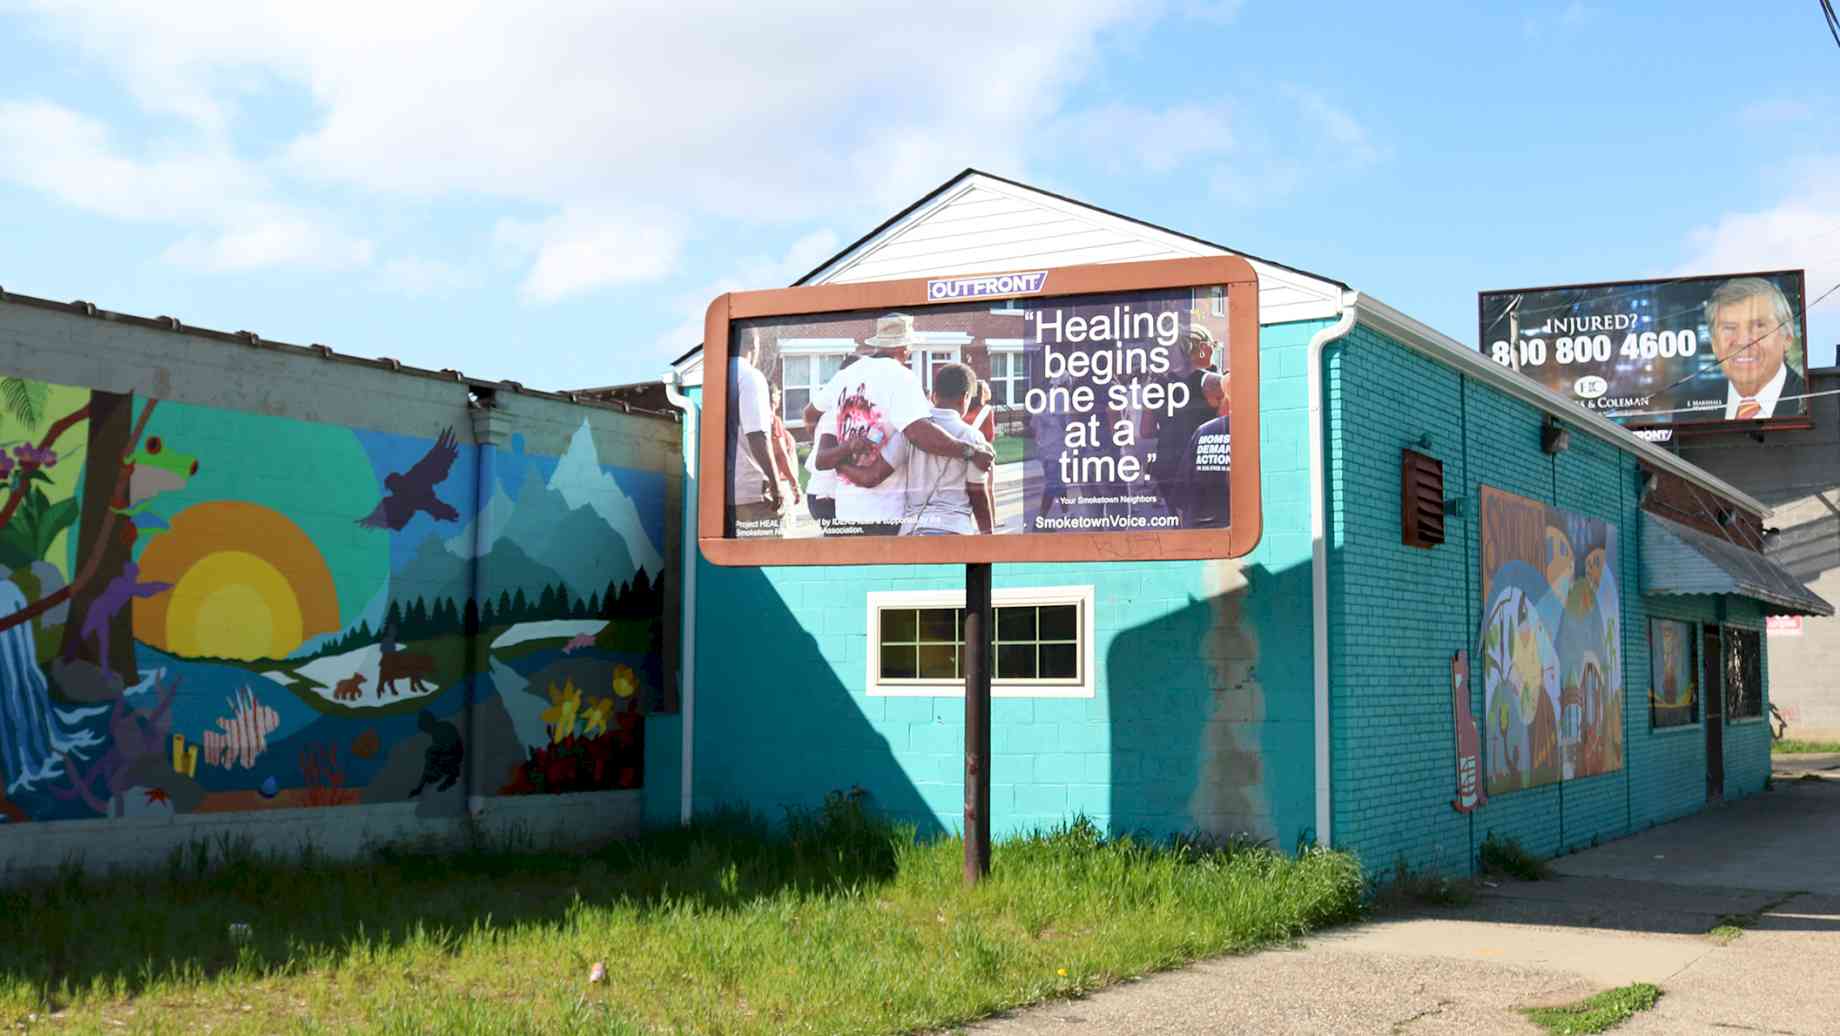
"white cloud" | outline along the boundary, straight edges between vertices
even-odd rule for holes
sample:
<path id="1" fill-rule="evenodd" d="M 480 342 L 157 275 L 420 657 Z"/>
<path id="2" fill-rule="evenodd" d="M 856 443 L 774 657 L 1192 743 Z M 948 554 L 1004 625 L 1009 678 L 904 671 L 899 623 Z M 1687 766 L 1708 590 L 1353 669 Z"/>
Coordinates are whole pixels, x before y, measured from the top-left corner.
<path id="1" fill-rule="evenodd" d="M 1138 168 L 1157 174 L 1168 173 L 1194 160 L 1222 155 L 1232 151 L 1236 141 L 1232 120 L 1225 106 L 1186 104 L 1159 110 L 1121 103 L 1110 103 L 1061 118 L 1036 137 L 1047 147 L 1064 154 L 1081 156 L 1099 168 L 1114 172 Z"/>
<path id="2" fill-rule="evenodd" d="M 188 235 L 167 248 L 161 259 L 193 269 L 211 272 L 236 272 L 273 267 L 288 267 L 335 270 L 369 266 L 374 250 L 371 243 L 302 220 L 286 218 L 225 229 L 210 235 Z"/>
<path id="3" fill-rule="evenodd" d="M 1359 119 L 1324 92 L 1292 84 L 1281 84 L 1274 94 L 1247 101 L 1234 123 L 1229 153 L 1208 172 L 1208 188 L 1211 198 L 1239 207 L 1276 204 L 1309 187 L 1323 185 L 1337 177 L 1358 173 L 1389 158 L 1387 151 Z"/>
<path id="4" fill-rule="evenodd" d="M 593 0 L 563 0 L 534 9 L 483 2 L 263 4 L 208 0 L 151 6 L 41 0 L 40 23 L 115 75 L 149 112 L 178 116 L 204 138 L 233 137 L 268 90 L 306 95 L 312 115 L 276 157 L 292 174 L 357 189 L 358 196 L 498 200 L 529 213 L 542 242 L 526 250 L 522 295 L 536 303 L 670 274 L 686 238 L 715 222 L 794 223 L 833 219 L 842 197 L 870 216 L 976 163 L 1020 174 L 1027 161 L 1029 133 L 1062 111 L 1068 89 L 1085 78 L 1104 33 L 1158 14 L 1128 0 L 1069 0 L 1046 8 L 949 0 L 921 6 L 894 0 L 851 5 L 607 4 Z M 681 214 L 679 224 L 644 215 L 660 207 Z"/>
<path id="5" fill-rule="evenodd" d="M 1296 103 L 1301 114 L 1329 144 L 1348 166 L 1359 167 L 1371 165 L 1383 158 L 1383 152 L 1373 141 L 1366 127 L 1345 109 L 1335 104 L 1323 92 L 1290 85 L 1284 90 Z"/>
<path id="6" fill-rule="evenodd" d="M 1815 299 L 1840 282 L 1840 155 L 1800 164 L 1788 190 L 1769 207 L 1726 213 L 1688 233 L 1685 245 L 1686 260 L 1670 273 L 1676 276 L 1699 274 L 1803 268 L 1806 272 L 1810 351 L 1817 362 L 1834 363 L 1834 343 L 1840 336 L 1840 292 L 1815 305 Z"/>
<path id="7" fill-rule="evenodd" d="M 654 351 L 667 358 L 674 358 L 700 343 L 703 336 L 705 315 L 710 302 L 722 294 L 733 291 L 787 286 L 835 254 L 842 245 L 838 236 L 827 228 L 806 234 L 793 243 L 785 254 L 777 258 L 757 255 L 740 259 L 728 273 L 706 284 L 699 290 L 678 296 L 672 303 L 683 318 L 654 344 Z"/>
<path id="8" fill-rule="evenodd" d="M 131 155 L 117 147 L 106 125 L 79 113 L 46 101 L 0 101 L 0 177 L 39 191 L 73 207 L 127 222 L 176 225 L 197 229 L 169 247 L 162 258 L 187 267 L 211 271 L 236 271 L 278 266 L 335 269 L 366 265 L 372 257 L 371 242 L 345 233 L 306 208 L 277 202 L 275 187 L 261 171 L 206 141 L 191 148 L 174 147 L 146 155 Z"/>
<path id="9" fill-rule="evenodd" d="M 501 245 L 531 254 L 530 269 L 519 288 L 521 296 L 530 301 L 552 303 L 599 288 L 657 280 L 675 272 L 684 242 L 684 233 L 677 219 L 662 211 L 628 211 L 576 207 L 543 222 L 501 220 L 495 234 Z"/>
<path id="10" fill-rule="evenodd" d="M 1774 98 L 1751 103 L 1739 111 L 1739 120 L 1752 125 L 1769 126 L 1803 121 L 1814 115 L 1814 108 L 1804 100 L 1791 98 Z"/>
<path id="11" fill-rule="evenodd" d="M 467 279 L 464 271 L 450 263 L 425 257 L 405 256 L 391 259 L 381 264 L 376 272 L 378 282 L 383 286 L 400 294 L 414 296 L 442 295 L 449 294 L 463 285 Z"/>

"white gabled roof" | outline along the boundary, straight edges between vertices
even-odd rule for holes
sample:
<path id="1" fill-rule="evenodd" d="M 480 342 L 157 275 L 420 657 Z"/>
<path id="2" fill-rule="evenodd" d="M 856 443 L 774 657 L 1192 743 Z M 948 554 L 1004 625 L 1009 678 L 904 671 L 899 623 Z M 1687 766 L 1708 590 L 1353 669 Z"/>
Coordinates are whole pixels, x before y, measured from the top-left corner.
<path id="1" fill-rule="evenodd" d="M 866 282 L 959 273 L 1204 256 L 1239 255 L 1251 261 L 1260 279 L 1260 322 L 1267 324 L 1338 317 L 1345 284 L 976 170 L 965 170 L 798 280 L 795 285 Z M 701 346 L 675 364 L 684 385 L 701 384 Z"/>

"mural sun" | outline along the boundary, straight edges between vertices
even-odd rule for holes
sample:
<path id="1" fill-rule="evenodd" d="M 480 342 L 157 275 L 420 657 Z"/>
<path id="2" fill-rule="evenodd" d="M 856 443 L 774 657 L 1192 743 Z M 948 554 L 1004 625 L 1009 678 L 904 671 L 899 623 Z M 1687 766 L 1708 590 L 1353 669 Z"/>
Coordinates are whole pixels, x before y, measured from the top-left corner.
<path id="1" fill-rule="evenodd" d="M 180 656 L 250 660 L 286 657 L 310 637 L 340 629 L 338 601 L 330 571 L 316 546 L 292 520 L 272 509 L 242 501 L 219 501 L 196 504 L 174 516 L 169 529 L 149 542 L 140 559 L 141 579 L 174 584 L 170 593 L 140 602 L 134 610 L 134 633 L 144 643 Z"/>

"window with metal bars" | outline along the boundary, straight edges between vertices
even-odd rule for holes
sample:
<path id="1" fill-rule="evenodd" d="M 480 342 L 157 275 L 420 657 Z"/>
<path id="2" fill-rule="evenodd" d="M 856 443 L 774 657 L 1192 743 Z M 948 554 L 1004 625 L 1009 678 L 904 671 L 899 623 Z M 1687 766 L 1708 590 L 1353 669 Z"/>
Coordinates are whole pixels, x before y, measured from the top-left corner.
<path id="1" fill-rule="evenodd" d="M 1725 698 L 1727 717 L 1731 719 L 1757 718 L 1763 714 L 1763 698 L 1761 652 L 1761 637 L 1758 631 L 1727 627 L 1723 632 L 1726 669 L 1725 684 Z"/>

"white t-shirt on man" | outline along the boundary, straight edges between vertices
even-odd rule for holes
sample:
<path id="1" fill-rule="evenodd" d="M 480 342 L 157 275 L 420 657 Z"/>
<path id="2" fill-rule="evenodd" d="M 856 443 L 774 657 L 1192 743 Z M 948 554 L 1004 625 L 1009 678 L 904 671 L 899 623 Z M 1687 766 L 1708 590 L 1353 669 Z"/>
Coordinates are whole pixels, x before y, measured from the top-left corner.
<path id="1" fill-rule="evenodd" d="M 904 475 L 904 506 L 901 535 L 911 535 L 920 532 L 974 534 L 979 532 L 966 483 L 983 481 L 971 461 L 926 453 L 904 442 L 902 463 L 893 465 Z M 931 411 L 932 420 L 954 439 L 987 451 L 989 447 L 984 436 L 952 409 L 936 408 Z"/>
<path id="2" fill-rule="evenodd" d="M 906 509 L 901 464 L 896 461 L 907 453 L 901 430 L 916 421 L 931 417 L 932 407 L 912 370 L 890 357 L 868 356 L 837 372 L 813 397 L 812 405 L 826 415 L 836 414 L 836 435 L 840 442 L 865 433 L 882 447 L 883 456 L 896 471 L 877 487 L 862 487 L 851 482 L 847 476 L 838 475 L 835 484 L 836 516 L 840 523 L 895 523 L 901 520 Z"/>
<path id="3" fill-rule="evenodd" d="M 737 356 L 731 361 L 729 376 L 729 397 L 735 413 L 734 426 L 738 430 L 729 443 L 734 455 L 731 464 L 733 475 L 733 502 L 736 506 L 763 502 L 767 499 L 765 487 L 772 474 L 763 470 L 747 442 L 748 434 L 758 432 L 772 436 L 772 416 L 770 396 L 766 379 L 760 371 Z"/>

